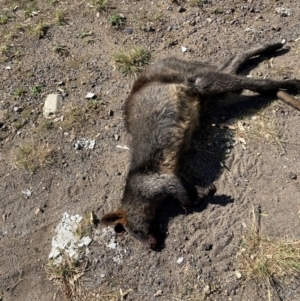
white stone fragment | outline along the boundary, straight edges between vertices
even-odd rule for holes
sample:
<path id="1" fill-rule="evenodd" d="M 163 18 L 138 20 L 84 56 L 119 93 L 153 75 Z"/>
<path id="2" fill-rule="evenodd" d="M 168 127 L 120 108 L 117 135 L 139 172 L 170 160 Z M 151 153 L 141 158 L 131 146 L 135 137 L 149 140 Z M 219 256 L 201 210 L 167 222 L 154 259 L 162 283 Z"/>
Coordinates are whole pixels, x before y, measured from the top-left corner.
<path id="1" fill-rule="evenodd" d="M 88 92 L 85 98 L 91 99 L 95 97 L 95 94 L 90 92 Z"/>
<path id="2" fill-rule="evenodd" d="M 181 50 L 184 54 L 187 50 L 187 48 L 183 46 L 181 46 Z"/>
<path id="3" fill-rule="evenodd" d="M 88 246 L 92 241 L 93 240 L 89 237 L 82 237 L 79 243 L 78 242 L 78 247 Z"/>
<path id="4" fill-rule="evenodd" d="M 292 15 L 291 14 L 291 9 L 286 8 L 282 7 L 276 7 L 275 9 L 277 13 L 284 17 Z"/>
<path id="5" fill-rule="evenodd" d="M 77 141 L 75 144 L 75 148 L 76 150 L 85 149 L 94 149 L 95 147 L 95 140 L 93 139 L 94 140 L 90 140 L 88 139 L 83 138 L 78 140 Z"/>
<path id="6" fill-rule="evenodd" d="M 119 145 L 117 145 L 116 148 L 125 149 L 125 150 L 129 150 L 129 147 L 128 147 L 124 145 L 125 146 Z"/>
<path id="7" fill-rule="evenodd" d="M 49 259 L 55 259 L 54 264 L 59 264 L 62 260 L 62 256 L 63 254 L 75 259 L 75 260 L 79 258 L 83 255 L 88 254 L 89 250 L 87 247 L 91 242 L 93 240 L 89 237 L 85 237 L 81 238 L 76 234 L 76 229 L 78 228 L 78 224 L 83 220 L 83 217 L 77 214 L 75 215 L 70 215 L 66 212 L 65 212 L 61 221 L 55 229 L 56 235 L 52 239 L 52 247 L 51 251 L 49 255 Z M 86 247 L 83 251 L 83 247 Z"/>
<path id="8" fill-rule="evenodd" d="M 184 260 L 184 257 L 179 257 L 177 261 L 177 264 L 181 264 Z"/>
<path id="9" fill-rule="evenodd" d="M 239 271 L 235 271 L 236 276 L 239 280 L 242 276 L 242 275 Z"/>
<path id="10" fill-rule="evenodd" d="M 106 246 L 111 249 L 116 249 L 117 245 L 117 243 L 113 241 L 112 241 Z"/>
<path id="11" fill-rule="evenodd" d="M 60 111 L 62 106 L 62 96 L 59 94 L 48 94 L 44 103 L 43 112 L 43 116 L 47 118 L 55 118 L 56 113 Z"/>
<path id="12" fill-rule="evenodd" d="M 25 198 L 26 199 L 30 198 L 32 193 L 29 189 L 25 189 L 27 190 L 22 191 L 22 193 Z"/>

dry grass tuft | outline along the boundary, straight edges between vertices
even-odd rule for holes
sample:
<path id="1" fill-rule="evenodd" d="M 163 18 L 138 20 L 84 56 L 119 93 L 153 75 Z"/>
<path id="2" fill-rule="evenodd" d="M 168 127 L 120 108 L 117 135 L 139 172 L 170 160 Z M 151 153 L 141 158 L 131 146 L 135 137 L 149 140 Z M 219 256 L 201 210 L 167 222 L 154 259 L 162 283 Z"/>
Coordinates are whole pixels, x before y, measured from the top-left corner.
<path id="1" fill-rule="evenodd" d="M 85 122 L 88 120 L 89 116 L 88 112 L 86 108 L 79 107 L 75 107 L 71 106 L 71 107 L 65 109 L 64 114 L 64 118 L 62 124 L 62 128 L 66 131 L 72 131 L 70 130 L 79 131 L 83 127 Z"/>
<path id="2" fill-rule="evenodd" d="M 290 240 L 282 238 L 273 238 L 261 233 L 259 226 L 254 222 L 249 231 L 245 235 L 242 240 L 241 247 L 241 251 L 239 255 L 240 259 L 240 271 L 243 277 L 247 280 L 254 280 L 260 283 L 265 283 L 268 287 L 272 286 L 276 289 L 277 285 L 286 284 L 296 278 L 300 278 L 300 241 Z M 255 220 L 255 214 L 253 213 L 254 218 Z"/>
<path id="3" fill-rule="evenodd" d="M 76 229 L 74 234 L 78 237 L 81 238 L 85 236 L 92 237 L 93 228 L 99 223 L 99 219 L 98 218 L 94 213 L 93 211 L 91 212 L 86 212 L 83 217 L 83 219 L 78 225 Z"/>
<path id="4" fill-rule="evenodd" d="M 62 26 L 60 25 L 64 25 L 67 24 L 67 20 L 66 15 L 67 17 L 67 12 L 65 11 L 59 10 L 55 10 L 54 19 L 56 24 Z"/>
<path id="5" fill-rule="evenodd" d="M 107 8 L 107 0 L 91 0 L 91 4 L 97 11 L 102 12 L 106 10 Z"/>
<path id="6" fill-rule="evenodd" d="M 51 261 L 47 264 L 46 269 L 47 274 L 49 279 L 58 285 L 62 290 L 66 297 L 66 300 L 73 301 L 120 301 L 124 300 L 131 291 L 131 290 L 124 292 L 120 289 L 119 293 L 117 291 L 105 294 L 99 290 L 101 289 L 93 290 L 89 290 L 84 287 L 80 280 L 84 274 L 86 267 L 83 262 L 81 263 L 65 255 L 61 263 L 57 265 Z"/>
<path id="7" fill-rule="evenodd" d="M 191 7 L 203 7 L 204 4 L 207 3 L 207 0 L 190 0 L 189 3 Z"/>
<path id="8" fill-rule="evenodd" d="M 149 51 L 142 47 L 134 47 L 130 52 L 126 51 L 121 51 L 114 54 L 114 58 L 116 65 L 117 69 L 121 71 L 122 73 L 127 74 L 136 75 L 145 65 L 149 64 L 151 56 Z"/>
<path id="9" fill-rule="evenodd" d="M 283 151 L 283 141 L 281 140 L 282 132 L 280 127 L 278 118 L 273 118 L 276 116 L 276 112 L 281 109 L 280 101 L 277 101 L 263 109 L 255 113 L 255 115 L 247 115 L 239 119 L 239 121 L 235 120 L 231 120 L 232 125 L 224 126 L 229 128 L 234 134 L 238 142 L 245 144 L 249 141 L 256 141 L 262 143 L 266 143 L 272 146 L 279 146 Z"/>
<path id="10" fill-rule="evenodd" d="M 38 23 L 32 30 L 32 31 L 36 37 L 37 36 L 40 39 L 44 37 L 46 35 L 48 28 L 49 30 L 49 25 L 46 23 L 41 21 L 41 22 Z"/>
<path id="11" fill-rule="evenodd" d="M 47 144 L 43 144 L 31 141 L 33 142 L 28 142 L 24 144 L 19 147 L 16 153 L 15 158 L 16 165 L 29 171 L 34 173 L 37 169 L 53 164 L 55 161 L 56 153 L 54 149 Z"/>
<path id="12" fill-rule="evenodd" d="M 53 281 L 59 285 L 62 289 L 66 296 L 68 300 L 74 300 L 73 297 L 77 295 L 81 295 L 81 287 L 78 281 L 80 277 L 84 274 L 84 270 L 80 267 L 79 262 L 67 256 L 64 256 L 61 263 L 57 265 L 52 262 L 52 261 L 48 263 L 47 267 L 46 267 L 49 279 Z"/>

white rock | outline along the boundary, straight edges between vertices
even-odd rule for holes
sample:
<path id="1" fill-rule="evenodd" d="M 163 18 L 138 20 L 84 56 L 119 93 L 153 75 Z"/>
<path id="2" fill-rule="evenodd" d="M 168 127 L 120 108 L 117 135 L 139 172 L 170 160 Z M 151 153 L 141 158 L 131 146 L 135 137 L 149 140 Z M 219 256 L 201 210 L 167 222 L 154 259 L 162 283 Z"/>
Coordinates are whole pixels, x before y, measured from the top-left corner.
<path id="1" fill-rule="evenodd" d="M 43 109 L 43 116 L 47 118 L 55 118 L 56 113 L 60 111 L 62 106 L 62 96 L 59 94 L 48 94 L 46 98 Z"/>
<path id="2" fill-rule="evenodd" d="M 95 97 L 95 94 L 90 92 L 88 92 L 85 98 L 91 99 Z"/>
<path id="3" fill-rule="evenodd" d="M 77 141 L 75 144 L 75 149 L 77 150 L 84 149 L 82 148 L 87 149 L 94 149 L 95 147 L 95 141 L 94 139 L 92 140 L 87 139 L 83 138 L 78 140 Z"/>
<path id="4" fill-rule="evenodd" d="M 55 259 L 54 264 L 58 265 L 61 262 L 63 254 L 75 259 L 77 259 L 83 255 L 85 255 L 89 252 L 88 248 L 83 249 L 82 247 L 87 247 L 91 243 L 92 239 L 89 237 L 84 237 L 80 239 L 76 234 L 76 230 L 78 226 L 78 224 L 82 221 L 83 217 L 79 215 L 70 215 L 65 212 L 61 221 L 57 226 L 55 230 L 56 234 L 52 239 L 52 247 L 51 251 L 49 255 L 49 259 Z"/>
<path id="5" fill-rule="evenodd" d="M 116 249 L 117 247 L 117 243 L 114 241 L 112 241 L 106 246 L 111 249 Z"/>
<path id="6" fill-rule="evenodd" d="M 59 117 L 58 117 L 53 120 L 53 122 L 56 122 L 54 123 L 61 121 L 62 122 L 64 118 L 63 116 Z"/>
<path id="7" fill-rule="evenodd" d="M 236 276 L 239 280 L 242 276 L 242 275 L 239 271 L 235 271 Z"/>
<path id="8" fill-rule="evenodd" d="M 32 193 L 29 189 L 25 189 L 27 190 L 22 191 L 22 193 L 25 198 L 26 199 L 30 198 Z"/>
<path id="9" fill-rule="evenodd" d="M 89 237 L 82 237 L 79 243 L 78 242 L 78 247 L 88 246 L 92 241 L 93 240 Z"/>
<path id="10" fill-rule="evenodd" d="M 181 46 L 181 50 L 184 54 L 187 50 L 187 48 L 183 46 Z"/>
<path id="11" fill-rule="evenodd" d="M 291 14 L 291 9 L 286 8 L 282 7 L 276 7 L 275 9 L 277 13 L 284 17 L 292 15 Z"/>
<path id="12" fill-rule="evenodd" d="M 178 257 L 177 264 L 181 264 L 184 260 L 184 257 L 180 257 L 179 259 Z"/>
<path id="13" fill-rule="evenodd" d="M 128 150 L 129 150 L 129 147 L 128 147 L 124 145 L 125 146 L 119 145 L 116 146 L 116 147 L 121 149 Z"/>

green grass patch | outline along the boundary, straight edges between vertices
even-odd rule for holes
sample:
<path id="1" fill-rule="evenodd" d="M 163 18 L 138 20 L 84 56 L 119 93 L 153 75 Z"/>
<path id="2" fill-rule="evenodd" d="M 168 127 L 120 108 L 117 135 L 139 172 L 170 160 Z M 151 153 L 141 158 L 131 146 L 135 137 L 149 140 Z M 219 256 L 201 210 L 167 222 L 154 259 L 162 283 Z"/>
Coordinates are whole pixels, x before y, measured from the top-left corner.
<path id="1" fill-rule="evenodd" d="M 142 47 L 136 47 L 129 51 L 120 51 L 114 54 L 114 59 L 117 69 L 123 73 L 126 74 L 136 75 L 138 71 L 140 71 L 145 65 L 149 64 L 151 56 L 150 52 L 144 48 Z"/>

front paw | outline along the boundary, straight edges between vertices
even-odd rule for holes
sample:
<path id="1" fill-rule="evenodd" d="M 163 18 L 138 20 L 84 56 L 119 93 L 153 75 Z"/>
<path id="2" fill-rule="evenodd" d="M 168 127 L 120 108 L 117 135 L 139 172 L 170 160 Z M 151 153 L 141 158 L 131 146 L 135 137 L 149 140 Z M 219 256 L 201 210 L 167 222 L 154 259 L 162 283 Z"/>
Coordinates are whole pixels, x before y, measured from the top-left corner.
<path id="1" fill-rule="evenodd" d="M 211 184 L 207 187 L 204 188 L 204 187 L 195 186 L 197 193 L 198 197 L 201 199 L 202 199 L 209 196 L 213 196 L 216 192 L 217 191 L 216 187 L 213 183 Z"/>

